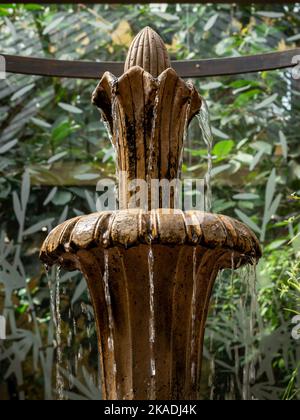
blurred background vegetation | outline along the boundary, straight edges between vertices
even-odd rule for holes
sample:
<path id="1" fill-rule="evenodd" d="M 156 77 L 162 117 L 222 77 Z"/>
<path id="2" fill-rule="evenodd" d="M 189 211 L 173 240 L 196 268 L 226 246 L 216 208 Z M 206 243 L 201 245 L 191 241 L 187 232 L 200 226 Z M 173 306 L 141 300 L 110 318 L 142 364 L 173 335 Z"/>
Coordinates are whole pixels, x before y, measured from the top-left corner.
<path id="1" fill-rule="evenodd" d="M 115 172 L 113 151 L 97 111 L 91 105 L 91 97 L 96 81 L 8 75 L 6 80 L 0 81 L 0 313 L 6 315 L 8 339 L 0 342 L 0 399 L 57 399 L 56 380 L 63 382 L 64 399 L 98 399 L 99 395 L 97 352 L 92 310 L 84 282 L 78 273 L 60 273 L 60 315 L 55 317 L 55 308 L 50 299 L 58 288 L 58 273 L 53 269 L 47 275 L 38 258 L 41 243 L 50 229 L 68 218 L 95 210 L 95 184 L 102 175 L 113 177 Z M 213 210 L 239 218 L 250 226 L 261 240 L 264 255 L 257 268 L 255 292 L 249 269 L 238 273 L 224 272 L 216 284 L 207 330 L 203 378 L 203 399 L 298 399 L 300 382 L 300 343 L 292 337 L 292 319 L 300 310 L 300 206 L 300 82 L 287 70 L 235 76 L 193 80 L 208 102 L 215 141 L 213 152 Z M 73 60 L 124 60 L 133 36 L 146 25 L 152 26 L 163 38 L 173 59 L 194 59 L 244 55 L 289 49 L 300 45 L 300 5 L 239 6 L 235 5 L 50 5 L 0 5 L 0 53 Z M 195 121 L 189 131 L 184 158 L 184 177 L 203 177 L 206 171 L 207 151 Z M 54 331 L 58 320 L 61 327 L 61 335 Z"/>

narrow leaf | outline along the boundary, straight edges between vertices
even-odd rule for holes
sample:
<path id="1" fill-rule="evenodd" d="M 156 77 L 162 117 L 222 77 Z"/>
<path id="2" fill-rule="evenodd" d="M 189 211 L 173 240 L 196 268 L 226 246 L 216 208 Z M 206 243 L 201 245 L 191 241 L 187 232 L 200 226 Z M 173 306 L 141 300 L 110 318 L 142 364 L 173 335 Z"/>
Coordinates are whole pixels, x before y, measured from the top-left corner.
<path id="1" fill-rule="evenodd" d="M 13 140 L 7 143 L 3 146 L 0 149 L 0 154 L 3 154 L 7 152 L 13 148 L 18 142 L 18 140 Z"/>
<path id="2" fill-rule="evenodd" d="M 65 18 L 64 16 L 60 16 L 52 21 L 51 23 L 47 25 L 43 31 L 43 35 L 46 35 L 54 30 Z"/>
<path id="3" fill-rule="evenodd" d="M 26 170 L 23 177 L 21 195 L 21 202 L 23 211 L 25 212 L 28 202 L 30 194 L 30 175 L 28 170 Z"/>
<path id="4" fill-rule="evenodd" d="M 217 137 L 224 139 L 229 139 L 229 136 L 225 133 L 214 127 L 212 127 L 212 133 Z"/>
<path id="5" fill-rule="evenodd" d="M 83 181 L 95 180 L 99 178 L 99 174 L 78 174 L 80 175 L 75 175 L 74 178 L 78 180 Z"/>
<path id="6" fill-rule="evenodd" d="M 235 212 L 242 222 L 246 224 L 250 228 L 254 231 L 259 234 L 261 233 L 261 229 L 256 225 L 256 223 L 251 220 L 248 216 L 238 209 L 235 209 Z"/>
<path id="7" fill-rule="evenodd" d="M 264 154 L 265 153 L 264 150 L 260 150 L 254 157 L 252 162 L 249 168 L 251 172 L 252 171 L 253 171 L 257 165 L 260 161 Z"/>
<path id="8" fill-rule="evenodd" d="M 222 165 L 214 167 L 211 173 L 211 176 L 214 177 L 221 173 L 230 169 L 231 167 L 231 165 L 229 164 L 225 164 L 227 165 Z"/>
<path id="9" fill-rule="evenodd" d="M 233 199 L 238 200 L 255 200 L 259 198 L 259 195 L 250 193 L 240 193 L 242 194 L 237 194 L 233 196 Z"/>
<path id="10" fill-rule="evenodd" d="M 31 120 L 34 124 L 42 128 L 47 128 L 45 129 L 51 128 L 51 124 L 50 124 L 47 122 L 39 118 L 33 117 L 32 116 Z"/>
<path id="11" fill-rule="evenodd" d="M 68 154 L 68 152 L 66 151 L 64 152 L 62 152 L 57 154 L 53 156 L 48 160 L 48 164 L 51 164 L 57 161 L 58 161 Z"/>
<path id="12" fill-rule="evenodd" d="M 276 93 L 274 94 L 263 101 L 259 104 L 257 104 L 254 108 L 254 110 L 259 110 L 265 108 L 269 106 L 273 103 L 274 103 L 278 96 L 278 93 Z"/>
<path id="13" fill-rule="evenodd" d="M 11 101 L 16 101 L 14 100 L 18 99 L 30 91 L 35 87 L 35 84 L 33 83 L 29 85 L 22 88 L 16 92 L 14 94 L 11 98 Z"/>
<path id="14" fill-rule="evenodd" d="M 284 158 L 287 159 L 288 157 L 288 145 L 286 137 L 284 133 L 280 130 L 279 133 L 280 145 L 281 143 Z"/>
<path id="15" fill-rule="evenodd" d="M 56 188 L 55 186 L 50 192 L 46 199 L 45 200 L 43 204 L 45 206 L 46 206 L 51 202 L 55 195 L 58 190 L 57 186 Z"/>
<path id="16" fill-rule="evenodd" d="M 274 197 L 276 186 L 276 171 L 274 167 L 268 179 L 267 186 L 266 184 L 265 202 L 265 206 L 266 210 L 269 210 L 270 207 Z"/>
<path id="17" fill-rule="evenodd" d="M 30 235 L 38 232 L 52 223 L 53 223 L 54 219 L 55 218 L 49 218 L 35 224 L 26 230 L 24 232 L 24 236 Z"/>
<path id="18" fill-rule="evenodd" d="M 71 113 L 77 114 L 81 114 L 83 111 L 77 107 L 72 105 L 60 102 L 59 104 L 58 102 L 58 106 L 64 110 Z"/>
<path id="19" fill-rule="evenodd" d="M 206 23 L 203 29 L 205 33 L 206 32 L 209 31 L 215 24 L 219 16 L 218 12 L 217 14 L 216 14 L 209 18 L 209 19 Z"/>
<path id="20" fill-rule="evenodd" d="M 13 192 L 13 206 L 16 217 L 19 223 L 19 225 L 22 225 L 24 221 L 24 216 L 21 208 L 21 204 L 18 196 L 16 192 Z"/>

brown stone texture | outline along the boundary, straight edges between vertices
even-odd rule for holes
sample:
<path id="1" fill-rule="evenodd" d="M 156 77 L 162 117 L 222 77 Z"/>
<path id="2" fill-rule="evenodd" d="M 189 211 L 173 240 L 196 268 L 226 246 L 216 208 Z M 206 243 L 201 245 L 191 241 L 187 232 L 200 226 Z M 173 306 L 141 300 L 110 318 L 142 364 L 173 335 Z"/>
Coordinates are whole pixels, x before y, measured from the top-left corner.
<path id="1" fill-rule="evenodd" d="M 247 226 L 229 217 L 197 211 L 182 212 L 176 209 L 174 191 L 169 208 L 154 209 L 149 211 L 129 208 L 130 193 L 120 185 L 123 198 L 120 210 L 101 212 L 72 219 L 55 228 L 46 239 L 41 250 L 41 259 L 48 267 L 57 264 L 68 270 L 80 270 L 86 278 L 94 309 L 102 374 L 102 391 L 104 399 L 146 399 L 187 400 L 199 398 L 199 389 L 204 332 L 212 289 L 218 272 L 225 268 L 237 268 L 245 264 L 254 264 L 261 256 L 260 246 L 255 236 Z M 137 179 L 146 180 L 149 186 L 153 179 L 173 181 L 180 175 L 184 135 L 189 123 L 201 107 L 201 99 L 195 88 L 178 77 L 172 68 L 161 38 L 148 27 L 135 38 L 129 51 L 124 73 L 119 79 L 109 73 L 105 74 L 94 92 L 92 101 L 100 110 L 111 131 L 113 144 L 117 154 L 118 171 L 127 172 L 127 182 Z"/>

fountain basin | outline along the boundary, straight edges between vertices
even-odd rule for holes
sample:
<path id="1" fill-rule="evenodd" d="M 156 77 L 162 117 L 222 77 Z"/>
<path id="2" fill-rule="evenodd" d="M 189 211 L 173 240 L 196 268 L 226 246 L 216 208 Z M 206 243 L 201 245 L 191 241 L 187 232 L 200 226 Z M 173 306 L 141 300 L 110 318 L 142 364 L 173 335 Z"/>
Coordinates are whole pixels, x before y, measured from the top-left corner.
<path id="1" fill-rule="evenodd" d="M 171 209 L 159 209 L 148 212 L 138 209 L 128 209 L 126 210 L 100 212 L 74 218 L 56 227 L 47 237 L 41 250 L 41 258 L 44 263 L 51 266 L 57 263 L 68 269 L 78 269 L 76 262 L 77 252 L 84 249 L 123 247 L 126 249 L 143 244 L 154 245 L 159 244 L 165 246 L 199 246 L 210 249 L 221 249 L 230 255 L 230 260 L 233 252 L 236 256 L 236 262 L 239 266 L 261 258 L 261 250 L 258 240 L 254 234 L 247 226 L 231 217 L 198 211 L 183 211 Z M 229 268 L 233 267 L 230 262 Z"/>
<path id="2" fill-rule="evenodd" d="M 104 399 L 139 399 L 186 400 L 199 398 L 199 388 L 204 331 L 212 289 L 218 272 L 225 268 L 234 268 L 257 261 L 261 255 L 260 246 L 254 234 L 243 224 L 229 217 L 196 211 L 156 210 L 149 212 L 133 209 L 113 212 L 102 212 L 75 218 L 60 225 L 50 233 L 41 250 L 41 260 L 48 265 L 58 264 L 67 270 L 80 270 L 86 278 L 94 309 L 102 370 L 102 391 Z"/>

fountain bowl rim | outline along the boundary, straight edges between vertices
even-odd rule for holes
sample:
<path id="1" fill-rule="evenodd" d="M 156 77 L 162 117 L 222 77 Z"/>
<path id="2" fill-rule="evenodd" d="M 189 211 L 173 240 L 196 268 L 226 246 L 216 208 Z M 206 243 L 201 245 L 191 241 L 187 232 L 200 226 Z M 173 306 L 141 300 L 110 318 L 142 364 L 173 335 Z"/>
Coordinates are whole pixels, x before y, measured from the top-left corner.
<path id="1" fill-rule="evenodd" d="M 69 264 L 78 251 L 97 248 L 108 249 L 116 247 L 130 248 L 142 245 L 162 245 L 171 247 L 180 246 L 199 246 L 210 249 L 223 249 L 240 256 L 241 265 L 248 263 L 253 264 L 257 262 L 262 255 L 260 244 L 255 234 L 244 224 L 239 221 L 228 216 L 197 211 L 185 211 L 170 209 L 159 209 L 148 211 L 136 209 L 105 211 L 77 217 L 66 221 L 58 226 L 50 232 L 41 249 L 40 258 L 48 267 L 58 264 L 71 271 L 78 268 L 73 264 Z M 64 264 L 64 260 L 68 260 L 68 264 Z"/>

